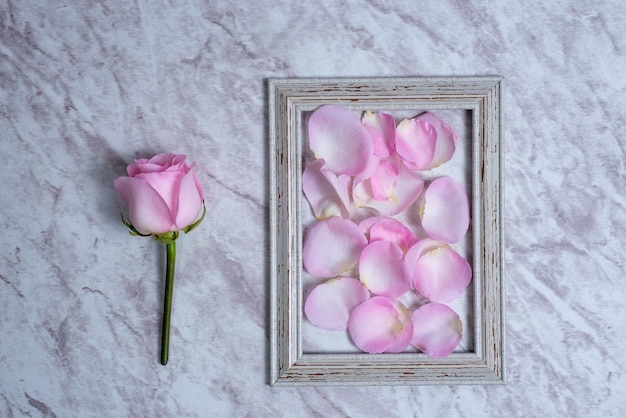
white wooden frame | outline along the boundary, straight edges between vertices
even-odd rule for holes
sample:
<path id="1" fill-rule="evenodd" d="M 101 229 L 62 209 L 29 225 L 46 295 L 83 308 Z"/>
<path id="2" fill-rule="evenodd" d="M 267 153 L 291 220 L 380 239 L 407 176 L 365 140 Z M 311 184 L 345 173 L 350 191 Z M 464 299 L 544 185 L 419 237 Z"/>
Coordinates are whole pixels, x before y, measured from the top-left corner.
<path id="1" fill-rule="evenodd" d="M 504 384 L 504 296 L 502 262 L 501 195 L 501 77 L 447 77 L 441 78 L 288 79 L 268 79 L 271 177 L 270 202 L 271 253 L 271 341 L 271 385 L 282 386 L 343 385 Z M 377 354 L 308 354 L 302 352 L 302 272 L 301 251 L 302 239 L 301 206 L 302 143 L 301 138 L 303 112 L 312 110 L 324 104 L 334 104 L 350 108 L 358 105 L 373 109 L 462 109 L 472 111 L 472 185 L 473 277 L 474 353 L 454 353 L 442 359 L 432 359 L 421 353 Z"/>

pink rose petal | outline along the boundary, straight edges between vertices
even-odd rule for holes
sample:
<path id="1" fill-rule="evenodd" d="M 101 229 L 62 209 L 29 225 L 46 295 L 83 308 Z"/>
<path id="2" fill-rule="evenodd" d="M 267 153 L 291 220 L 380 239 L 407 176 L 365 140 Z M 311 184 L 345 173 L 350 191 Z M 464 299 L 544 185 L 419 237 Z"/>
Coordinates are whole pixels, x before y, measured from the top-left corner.
<path id="1" fill-rule="evenodd" d="M 323 329 L 333 331 L 346 331 L 349 315 L 353 308 L 371 297 L 369 292 L 358 279 L 347 277 L 340 277 L 342 278 L 332 279 L 315 287 L 307 298 L 304 308 L 307 318 L 315 325 Z"/>
<path id="2" fill-rule="evenodd" d="M 432 301 L 439 302 L 450 302 L 460 296 L 470 283 L 472 275 L 472 271 L 468 262 L 447 245 L 436 248 L 425 253 L 417 260 L 413 274 L 413 284 L 414 288 L 418 293 Z"/>
<path id="3" fill-rule="evenodd" d="M 149 159 L 137 159 L 127 167 L 127 172 L 130 177 L 134 177 L 140 173 L 160 172 L 167 171 L 180 171 L 181 167 L 186 159 L 186 155 L 182 154 L 164 153 L 153 156 Z"/>
<path id="4" fill-rule="evenodd" d="M 369 242 L 379 241 L 383 240 L 392 242 L 399 246 L 404 253 L 406 253 L 408 249 L 416 243 L 417 239 L 414 233 L 403 224 L 395 219 L 381 216 L 367 218 L 359 223 L 359 227 L 367 234 L 369 234 Z"/>
<path id="5" fill-rule="evenodd" d="M 431 113 L 427 112 L 417 117 L 427 121 L 437 129 L 437 139 L 435 153 L 427 169 L 431 169 L 435 168 L 451 159 L 456 149 L 456 142 L 457 140 L 456 135 L 450 126 Z"/>
<path id="6" fill-rule="evenodd" d="M 422 226 L 429 236 L 442 242 L 451 244 L 460 241 L 468 230 L 469 224 L 469 200 L 464 186 L 460 182 L 453 178 L 448 176 L 444 176 L 436 179 L 429 185 L 424 194 L 424 203 L 422 217 Z"/>
<path id="7" fill-rule="evenodd" d="M 403 159 L 405 163 L 410 169 L 421 170 L 429 170 L 438 166 L 451 159 L 455 151 L 456 145 L 456 136 L 452 129 L 444 122 L 431 113 L 427 112 L 409 120 L 403 120 L 396 129 L 396 148 L 398 153 Z"/>
<path id="8" fill-rule="evenodd" d="M 141 178 L 133 177 L 120 177 L 114 181 L 114 186 L 127 204 L 129 208 L 129 218 L 130 222 L 138 232 L 146 235 L 154 233 L 156 234 L 168 232 L 173 229 L 174 223 L 171 210 L 163 199 L 155 189 L 147 182 Z"/>
<path id="9" fill-rule="evenodd" d="M 324 163 L 324 160 L 316 160 L 306 166 L 302 176 L 302 183 L 303 191 L 312 208 L 315 215 L 318 219 L 324 219 L 333 216 L 339 216 L 345 218 L 349 218 L 351 204 L 349 195 L 350 177 L 345 175 L 338 176 L 328 170 Z"/>
<path id="10" fill-rule="evenodd" d="M 317 109 L 311 116 L 308 123 L 309 137 L 309 144 L 316 157 L 324 160 L 328 168 L 337 175 L 344 174 L 351 176 L 357 175 L 367 168 L 369 160 L 373 157 L 373 144 L 370 135 L 357 116 L 350 110 L 339 106 L 331 105 L 326 105 Z"/>
<path id="11" fill-rule="evenodd" d="M 359 259 L 359 273 L 360 279 L 363 283 L 372 293 L 393 298 L 401 296 L 410 289 L 410 278 L 406 273 L 403 258 L 403 252 L 397 245 L 389 241 L 376 241 L 368 245 L 363 251 Z"/>
<path id="12" fill-rule="evenodd" d="M 390 159 L 378 166 L 385 172 L 380 174 L 375 173 L 371 178 L 359 182 L 355 180 L 353 191 L 353 198 L 355 206 L 360 207 L 370 207 L 387 216 L 396 215 L 403 211 L 416 201 L 422 192 L 424 183 L 421 177 L 407 169 L 401 161 Z M 387 189 L 382 193 L 388 197 L 382 200 L 377 199 L 377 195 L 385 187 L 391 187 Z M 394 173 L 388 168 L 391 163 L 397 170 L 397 174 L 394 179 L 389 177 Z M 379 175 L 383 180 L 377 180 L 376 175 Z M 374 182 L 379 181 L 378 185 Z M 382 184 L 386 185 L 381 187 Z"/>
<path id="13" fill-rule="evenodd" d="M 176 225 L 178 229 L 182 229 L 194 223 L 200 214 L 203 208 L 203 198 L 197 177 L 193 171 L 188 171 L 183 177 L 180 184 L 178 203 L 178 211 L 176 217 Z"/>
<path id="14" fill-rule="evenodd" d="M 426 239 L 419 240 L 406 251 L 405 258 L 405 264 L 408 277 L 413 277 L 414 270 L 418 259 L 425 253 L 429 251 L 442 246 L 446 246 L 446 244 L 440 242 L 430 238 L 424 238 Z"/>
<path id="15" fill-rule="evenodd" d="M 462 322 L 457 314 L 450 308 L 444 305 L 437 303 L 428 303 L 415 310 L 412 315 L 413 325 L 413 335 L 411 340 L 411 344 L 428 355 L 433 358 L 441 358 L 446 356 L 453 352 L 462 338 Z"/>
<path id="16" fill-rule="evenodd" d="M 382 296 L 374 296 L 354 308 L 351 313 L 348 322 L 348 329 L 351 339 L 358 348 L 368 353 L 400 352 L 407 348 L 411 341 L 413 330 L 412 318 L 411 314 L 401 302 Z"/>
<path id="17" fill-rule="evenodd" d="M 334 277 L 349 270 L 356 264 L 362 251 L 368 243 L 364 234 L 356 224 L 348 220 L 338 217 L 331 217 L 314 224 L 307 233 L 304 239 L 302 254 L 303 263 L 306 270 L 313 275 L 321 277 Z"/>
<path id="18" fill-rule="evenodd" d="M 391 115 L 383 113 L 374 113 L 370 111 L 365 111 L 362 118 L 362 123 L 368 131 L 373 141 L 375 155 L 382 157 L 387 157 L 391 155 L 395 149 L 395 123 L 394 119 Z"/>
<path id="19" fill-rule="evenodd" d="M 409 169 L 418 170 L 425 170 L 431 162 L 435 153 L 437 138 L 437 133 L 436 128 L 427 121 L 416 118 L 411 119 L 406 119 L 400 122 L 396 129 L 396 148 L 397 152 L 402 158 L 405 164 Z"/>
<path id="20" fill-rule="evenodd" d="M 185 173 L 182 171 L 169 171 L 165 171 L 157 172 L 158 171 L 137 174 L 134 178 L 141 179 L 150 185 L 163 199 L 168 205 L 173 216 L 178 210 L 180 183 Z"/>
<path id="21" fill-rule="evenodd" d="M 395 194 L 395 190 L 397 186 L 397 180 L 399 172 L 398 167 L 392 162 L 388 160 L 381 160 L 379 166 L 370 179 L 374 199 L 381 201 L 387 201 L 396 199 Z"/>

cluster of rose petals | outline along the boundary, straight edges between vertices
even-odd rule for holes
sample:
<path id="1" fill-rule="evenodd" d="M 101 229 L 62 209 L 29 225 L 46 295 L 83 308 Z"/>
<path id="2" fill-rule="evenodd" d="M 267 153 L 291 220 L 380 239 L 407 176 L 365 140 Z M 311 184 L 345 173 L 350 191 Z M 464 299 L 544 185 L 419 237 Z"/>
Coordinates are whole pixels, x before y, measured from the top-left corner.
<path id="1" fill-rule="evenodd" d="M 450 160 L 456 149 L 456 134 L 447 124 L 428 112 L 396 124 L 391 115 L 366 111 L 360 120 L 351 110 L 335 105 L 319 107 L 308 120 L 309 145 L 316 159 L 305 167 L 302 178 L 303 192 L 318 220 L 306 231 L 302 252 L 303 267 L 313 276 L 329 279 L 310 291 L 304 306 L 305 315 L 315 326 L 332 331 L 348 331 L 353 343 L 366 353 L 401 352 L 412 346 L 435 358 L 443 357 L 453 352 L 462 337 L 462 324 L 457 314 L 445 305 L 459 297 L 469 285 L 472 275 L 470 264 L 450 246 L 463 238 L 469 228 L 469 201 L 463 184 L 448 176 L 439 177 L 426 186 L 419 172 L 432 169 Z M 396 217 L 409 210 L 419 211 L 422 228 L 428 236 L 420 238 Z M 412 312 L 397 299 L 412 290 L 428 302 Z M 355 223 L 352 216 L 363 207 L 378 214 Z M 419 210 L 414 207 L 421 196 Z"/>

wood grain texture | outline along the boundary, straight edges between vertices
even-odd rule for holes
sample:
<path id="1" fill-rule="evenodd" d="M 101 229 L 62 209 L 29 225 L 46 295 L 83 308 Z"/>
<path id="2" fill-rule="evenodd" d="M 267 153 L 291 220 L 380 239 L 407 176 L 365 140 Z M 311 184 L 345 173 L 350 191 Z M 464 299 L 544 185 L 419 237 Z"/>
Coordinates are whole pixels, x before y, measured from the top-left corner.
<path id="1" fill-rule="evenodd" d="M 270 145 L 271 310 L 271 384 L 276 386 L 315 385 L 393 385 L 480 384 L 504 383 L 504 318 L 501 199 L 501 121 L 500 98 L 501 77 L 437 77 L 431 78 L 288 79 L 272 79 L 268 81 Z M 420 353 L 380 354 L 309 354 L 302 351 L 302 270 L 301 266 L 302 218 L 301 210 L 302 134 L 303 113 L 330 103 L 358 110 L 380 108 L 399 110 L 422 109 L 462 109 L 472 111 L 472 196 L 474 335 L 474 351 L 469 353 L 454 353 L 443 359 L 434 360 Z"/>

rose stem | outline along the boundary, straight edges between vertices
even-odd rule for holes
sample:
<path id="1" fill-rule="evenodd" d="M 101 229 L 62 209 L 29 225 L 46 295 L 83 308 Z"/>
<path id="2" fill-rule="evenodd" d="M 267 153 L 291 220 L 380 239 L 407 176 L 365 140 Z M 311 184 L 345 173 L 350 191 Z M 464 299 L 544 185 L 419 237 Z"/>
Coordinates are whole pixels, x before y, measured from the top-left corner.
<path id="1" fill-rule="evenodd" d="M 175 241 L 166 244 L 167 259 L 166 278 L 166 282 L 164 302 L 163 322 L 162 329 L 161 363 L 162 365 L 166 365 L 168 361 L 170 322 L 172 303 L 172 298 L 174 283 L 174 273 L 176 253 L 176 246 Z"/>

